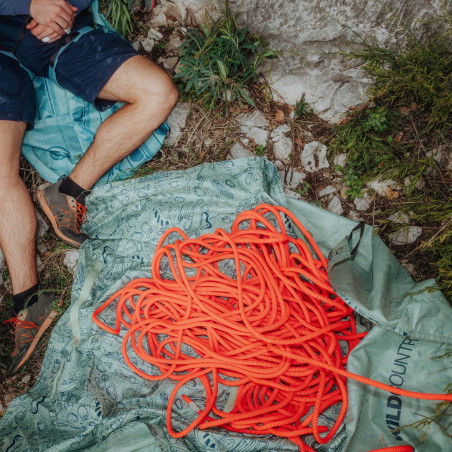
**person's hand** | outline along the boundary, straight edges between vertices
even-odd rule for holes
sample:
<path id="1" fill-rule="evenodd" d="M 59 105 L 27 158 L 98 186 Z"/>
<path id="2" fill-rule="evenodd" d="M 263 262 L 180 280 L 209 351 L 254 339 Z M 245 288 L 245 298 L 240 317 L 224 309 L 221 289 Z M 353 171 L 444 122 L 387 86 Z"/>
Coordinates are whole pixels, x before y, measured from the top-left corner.
<path id="1" fill-rule="evenodd" d="M 42 24 L 38 24 L 37 20 L 32 19 L 27 25 L 26 28 L 29 29 L 32 34 L 38 39 L 46 43 L 51 43 L 57 40 L 62 37 L 65 32 L 61 29 L 59 32 L 55 32 L 51 27 Z"/>
<path id="2" fill-rule="evenodd" d="M 55 33 L 64 32 L 69 33 L 72 28 L 77 8 L 72 6 L 64 0 L 31 0 L 30 9 L 30 15 L 38 24 L 50 27 Z"/>

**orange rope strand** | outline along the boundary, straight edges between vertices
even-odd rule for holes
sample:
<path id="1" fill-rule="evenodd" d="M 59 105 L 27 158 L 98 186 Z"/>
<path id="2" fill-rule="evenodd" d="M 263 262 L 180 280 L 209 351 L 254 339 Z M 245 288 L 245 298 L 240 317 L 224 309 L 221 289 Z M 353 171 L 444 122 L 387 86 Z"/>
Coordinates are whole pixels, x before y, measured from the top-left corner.
<path id="1" fill-rule="evenodd" d="M 403 396 L 432 400 L 452 400 L 452 395 L 419 393 L 390 386 L 346 371 L 345 367 L 349 353 L 366 334 L 357 332 L 352 309 L 341 300 L 331 287 L 327 272 L 327 261 L 305 227 L 285 208 L 261 204 L 253 210 L 238 214 L 229 234 L 221 229 L 192 240 L 180 229 L 172 228 L 164 233 L 157 246 L 151 268 L 153 277 L 134 280 L 113 295 L 93 313 L 93 320 L 100 327 L 113 334 L 120 334 L 122 328 L 127 329 L 122 345 L 123 358 L 133 371 L 147 380 L 174 379 L 177 383 L 168 401 L 167 426 L 169 433 L 176 438 L 183 437 L 195 427 L 202 429 L 219 426 L 231 431 L 262 435 L 271 434 L 291 439 L 303 451 L 313 451 L 301 438 L 311 434 L 318 443 L 325 444 L 336 434 L 346 414 L 348 400 L 346 386 L 346 377 Z M 173 404 L 180 391 L 190 381 L 196 378 L 204 385 L 206 399 L 205 408 L 199 408 L 185 395 L 181 395 L 183 400 L 192 405 L 199 417 L 179 433 L 173 430 L 171 417 Z M 215 404 L 220 384 L 237 388 L 236 403 L 230 412 L 221 411 Z M 340 403 L 340 410 L 333 427 L 321 425 L 320 416 L 327 408 Z M 285 228 L 289 218 L 303 236 L 303 240 L 291 237 Z M 103 311 L 116 311 L 114 327 L 99 319 Z M 149 364 L 157 367 L 160 375 L 151 375 L 147 370 Z M 174 241 L 175 233 L 181 238 Z"/>

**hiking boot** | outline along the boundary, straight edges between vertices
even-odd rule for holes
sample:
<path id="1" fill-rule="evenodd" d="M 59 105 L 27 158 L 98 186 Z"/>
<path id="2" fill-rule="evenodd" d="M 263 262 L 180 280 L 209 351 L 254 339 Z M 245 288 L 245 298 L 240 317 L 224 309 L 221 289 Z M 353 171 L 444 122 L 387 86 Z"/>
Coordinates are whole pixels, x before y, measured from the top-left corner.
<path id="1" fill-rule="evenodd" d="M 86 211 L 86 207 L 71 196 L 59 192 L 59 188 L 61 184 L 62 180 L 54 184 L 50 184 L 43 188 L 38 189 L 36 193 L 36 197 L 41 208 L 50 221 L 55 232 L 63 241 L 71 246 L 78 248 L 85 241 L 87 237 L 79 231 L 85 219 Z"/>
<path id="2" fill-rule="evenodd" d="M 38 300 L 35 304 L 20 311 L 17 317 L 12 318 L 2 323 L 9 323 L 15 326 L 15 347 L 12 354 L 13 360 L 12 373 L 16 373 L 27 361 L 31 356 L 35 350 L 37 345 L 43 334 L 52 323 L 57 313 L 51 309 L 53 298 L 51 295 L 44 293 L 38 296 Z"/>

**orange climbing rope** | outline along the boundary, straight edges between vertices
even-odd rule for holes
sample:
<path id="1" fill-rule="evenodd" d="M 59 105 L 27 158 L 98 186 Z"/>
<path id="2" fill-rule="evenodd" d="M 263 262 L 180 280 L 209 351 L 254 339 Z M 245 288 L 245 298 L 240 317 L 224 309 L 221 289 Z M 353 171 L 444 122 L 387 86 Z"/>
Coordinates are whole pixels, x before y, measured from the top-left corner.
<path id="1" fill-rule="evenodd" d="M 301 438 L 311 434 L 318 443 L 325 444 L 334 436 L 343 421 L 347 408 L 346 377 L 398 394 L 431 400 L 452 400 L 452 395 L 422 394 L 383 384 L 345 371 L 348 355 L 366 333 L 357 333 L 353 312 L 332 289 L 327 275 L 327 261 L 307 230 L 286 208 L 261 205 L 238 215 L 229 234 L 222 229 L 191 240 L 181 229 L 171 228 L 160 238 L 152 264 L 152 278 L 135 279 L 114 294 L 92 314 L 96 324 L 110 333 L 119 334 L 122 326 L 127 329 L 122 346 L 124 359 L 132 370 L 147 380 L 174 379 L 177 383 L 168 401 L 167 414 L 167 428 L 172 437 L 181 438 L 196 427 L 202 429 L 217 426 L 233 431 L 259 435 L 270 434 L 288 438 L 297 444 L 301 451 L 313 451 Z M 173 431 L 171 415 L 175 398 L 188 382 L 195 379 L 201 381 L 205 390 L 206 402 L 201 410 L 187 396 L 181 394 L 182 399 L 194 406 L 198 418 L 180 432 Z M 224 412 L 215 405 L 220 384 L 237 388 L 235 404 L 231 412 Z M 333 426 L 321 425 L 320 416 L 328 407 L 339 404 L 341 409 Z M 99 318 L 103 311 L 116 309 L 115 326 L 110 326 Z M 291 236 L 286 229 L 289 218 L 303 236 L 303 240 Z M 149 373 L 149 363 L 157 367 L 160 375 Z M 174 240 L 175 233 L 183 239 Z"/>

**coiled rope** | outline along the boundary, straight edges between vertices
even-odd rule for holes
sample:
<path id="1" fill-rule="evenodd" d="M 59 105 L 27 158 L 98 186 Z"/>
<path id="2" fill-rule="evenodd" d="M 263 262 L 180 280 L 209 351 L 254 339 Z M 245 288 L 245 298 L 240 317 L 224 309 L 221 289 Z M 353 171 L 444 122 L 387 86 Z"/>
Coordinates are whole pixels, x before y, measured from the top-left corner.
<path id="1" fill-rule="evenodd" d="M 177 383 L 168 401 L 166 424 L 169 432 L 175 438 L 183 437 L 196 427 L 203 429 L 219 426 L 232 431 L 258 435 L 270 434 L 288 438 L 297 444 L 301 451 L 313 451 L 301 438 L 312 434 L 318 443 L 325 444 L 335 435 L 347 411 L 346 377 L 397 394 L 431 400 L 452 400 L 452 395 L 424 394 L 389 386 L 346 371 L 345 367 L 349 353 L 366 333 L 357 333 L 353 312 L 335 293 L 330 284 L 327 272 L 327 261 L 307 230 L 287 209 L 264 204 L 238 215 L 228 234 L 222 228 L 193 240 L 178 228 L 171 228 L 160 238 L 151 267 L 152 278 L 135 279 L 114 294 L 93 313 L 93 319 L 98 326 L 113 334 L 120 334 L 121 326 L 127 329 L 122 345 L 123 358 L 132 370 L 147 380 L 174 379 Z M 199 379 L 204 386 L 206 401 L 203 410 L 195 406 L 198 418 L 180 432 L 173 431 L 171 416 L 173 404 L 177 395 L 188 381 Z M 222 411 L 215 405 L 220 384 L 237 388 L 235 404 L 231 412 Z M 339 414 L 331 428 L 321 423 L 319 417 L 329 406 L 340 404 Z M 116 309 L 115 327 L 108 325 L 98 318 L 105 309 Z M 286 227 L 289 218 L 303 236 L 303 240 L 289 236 Z M 146 369 L 149 364 L 157 367 L 160 375 L 151 375 Z M 182 238 L 164 244 L 176 233 Z M 192 403 L 186 395 L 181 395 L 184 401 Z"/>

